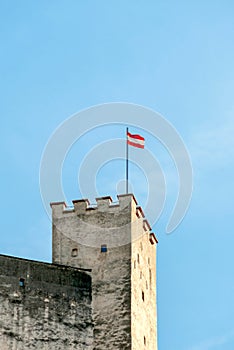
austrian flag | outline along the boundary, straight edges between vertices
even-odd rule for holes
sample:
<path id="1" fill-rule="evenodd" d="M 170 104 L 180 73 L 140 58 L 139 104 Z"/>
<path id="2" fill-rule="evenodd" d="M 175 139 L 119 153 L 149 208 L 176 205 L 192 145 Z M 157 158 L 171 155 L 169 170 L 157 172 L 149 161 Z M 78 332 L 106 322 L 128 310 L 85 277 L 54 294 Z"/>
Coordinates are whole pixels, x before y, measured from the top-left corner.
<path id="1" fill-rule="evenodd" d="M 145 140 L 143 137 L 137 134 L 132 134 L 128 132 L 127 133 L 127 141 L 128 145 L 129 145 L 140 148 L 144 148 Z"/>

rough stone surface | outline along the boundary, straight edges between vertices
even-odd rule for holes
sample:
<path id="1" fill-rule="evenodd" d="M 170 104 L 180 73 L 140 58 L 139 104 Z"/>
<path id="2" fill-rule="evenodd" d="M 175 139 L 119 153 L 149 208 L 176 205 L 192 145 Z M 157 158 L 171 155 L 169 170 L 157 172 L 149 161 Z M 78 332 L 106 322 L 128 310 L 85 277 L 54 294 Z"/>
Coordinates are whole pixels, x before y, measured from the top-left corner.
<path id="1" fill-rule="evenodd" d="M 149 232 L 143 230 L 141 238 L 133 242 L 132 247 L 132 281 L 131 288 L 132 328 L 132 349 L 144 349 L 155 350 L 157 342 L 156 331 L 156 323 L 157 321 L 156 312 L 156 254 L 155 245 L 152 245 L 149 240 Z"/>
<path id="2" fill-rule="evenodd" d="M 53 229 L 53 264 L 44 263 L 0 255 L 0 350 L 58 350 L 62 349 L 91 350 L 157 350 L 156 277 L 156 239 L 144 217 L 143 211 L 139 208 L 133 195 L 121 195 L 118 204 L 113 203 L 110 197 L 97 198 L 97 207 L 90 207 L 87 200 L 73 201 L 74 209 L 69 209 L 62 203 L 52 203 Z"/>
<path id="3" fill-rule="evenodd" d="M 0 255 L 0 349 L 3 350 L 48 349 L 52 350 L 65 349 L 93 349 L 93 331 L 91 301 L 91 277 L 86 273 L 73 268 L 59 266 Z"/>
<path id="4" fill-rule="evenodd" d="M 53 262 L 72 266 L 92 269 L 92 297 L 94 328 L 94 349 L 99 350 L 108 349 L 157 350 L 156 323 L 156 245 L 150 242 L 150 228 L 145 221 L 143 212 L 137 208 L 136 202 L 133 195 L 119 196 L 119 205 L 112 205 L 109 197 L 97 199 L 97 207 L 89 208 L 87 200 L 73 201 L 74 210 L 67 210 L 62 203 L 52 204 L 53 214 Z M 101 252 L 102 245 L 106 245 L 108 252 Z M 144 292 L 144 301 L 141 299 Z"/>

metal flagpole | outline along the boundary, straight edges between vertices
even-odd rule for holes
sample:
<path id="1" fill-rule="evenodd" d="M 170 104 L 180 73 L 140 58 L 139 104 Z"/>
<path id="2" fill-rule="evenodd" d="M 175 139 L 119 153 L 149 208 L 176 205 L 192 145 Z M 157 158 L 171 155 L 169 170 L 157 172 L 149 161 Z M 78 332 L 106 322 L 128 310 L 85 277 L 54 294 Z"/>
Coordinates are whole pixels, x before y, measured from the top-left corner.
<path id="1" fill-rule="evenodd" d="M 126 129 L 126 194 L 128 194 L 128 126 Z"/>

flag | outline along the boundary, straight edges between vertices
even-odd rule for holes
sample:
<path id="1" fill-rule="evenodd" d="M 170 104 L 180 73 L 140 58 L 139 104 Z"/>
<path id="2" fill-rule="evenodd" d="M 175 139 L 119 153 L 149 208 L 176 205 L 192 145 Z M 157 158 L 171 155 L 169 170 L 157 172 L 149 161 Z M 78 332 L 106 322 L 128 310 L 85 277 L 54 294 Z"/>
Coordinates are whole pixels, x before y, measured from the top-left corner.
<path id="1" fill-rule="evenodd" d="M 133 147 L 144 148 L 145 139 L 141 136 L 137 134 L 132 134 L 128 132 L 127 133 L 127 144 L 133 146 Z"/>

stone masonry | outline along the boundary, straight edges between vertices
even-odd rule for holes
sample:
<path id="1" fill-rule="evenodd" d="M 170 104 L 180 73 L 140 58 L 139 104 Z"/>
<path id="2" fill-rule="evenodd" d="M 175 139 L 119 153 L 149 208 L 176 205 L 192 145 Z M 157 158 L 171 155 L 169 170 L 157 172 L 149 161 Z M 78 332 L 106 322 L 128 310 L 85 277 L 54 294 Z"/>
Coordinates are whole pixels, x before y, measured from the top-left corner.
<path id="1" fill-rule="evenodd" d="M 51 203 L 52 211 L 53 231 L 52 264 L 0 255 L 0 350 L 70 350 L 74 349 L 79 350 L 157 350 L 156 276 L 156 250 L 157 240 L 142 210 L 138 205 L 134 196 L 131 194 L 118 196 L 118 203 L 113 203 L 111 197 L 97 198 L 97 205 L 90 205 L 88 200 L 73 200 L 73 208 L 68 208 L 64 202 Z"/>
<path id="2" fill-rule="evenodd" d="M 133 195 L 120 195 L 118 204 L 113 203 L 110 197 L 97 198 L 97 207 L 90 206 L 88 200 L 73 201 L 74 208 L 70 209 L 66 207 L 65 203 L 52 203 L 53 221 L 53 263 L 92 269 L 92 296 L 94 331 L 94 350 L 110 349 L 157 350 L 156 321 L 156 245 L 157 241 L 146 219 L 142 210 L 138 205 Z"/>
<path id="3" fill-rule="evenodd" d="M 93 349 L 93 332 L 91 300 L 91 278 L 87 273 L 70 267 L 60 266 L 0 255 L 0 350 L 24 350 L 28 349 L 45 350 L 86 349 L 90 350 Z"/>

